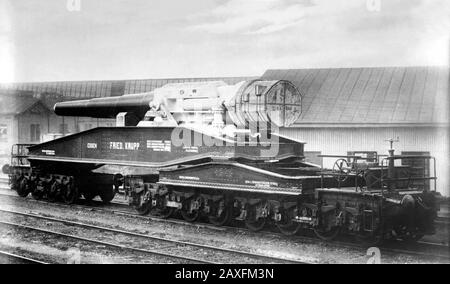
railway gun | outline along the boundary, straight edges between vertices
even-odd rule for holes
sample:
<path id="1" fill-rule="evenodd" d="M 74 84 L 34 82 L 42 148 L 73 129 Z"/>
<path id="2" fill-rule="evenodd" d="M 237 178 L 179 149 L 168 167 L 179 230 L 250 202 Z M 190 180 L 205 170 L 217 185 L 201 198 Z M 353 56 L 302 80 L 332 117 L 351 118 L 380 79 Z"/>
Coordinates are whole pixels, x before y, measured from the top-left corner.
<path id="1" fill-rule="evenodd" d="M 51 201 L 61 200 L 69 204 L 74 203 L 81 195 L 88 201 L 99 195 L 104 202 L 112 201 L 119 186 L 123 186 L 130 204 L 141 214 L 155 213 L 167 219 L 178 212 L 186 221 L 193 222 L 204 217 L 219 227 L 234 221 L 242 221 L 250 230 L 259 231 L 269 222 L 275 224 L 283 234 L 292 235 L 304 230 L 312 230 L 322 239 L 330 240 L 342 233 L 353 235 L 363 242 L 376 243 L 386 238 L 401 238 L 414 241 L 434 232 L 433 221 L 436 217 L 437 205 L 434 199 L 436 175 L 427 168 L 415 166 L 415 161 L 422 160 L 435 165 L 433 157 L 395 155 L 392 146 L 388 156 L 380 156 L 375 152 L 354 152 L 344 156 L 321 156 L 325 159 L 336 159 L 333 168 L 328 170 L 305 161 L 304 150 L 305 142 L 283 136 L 277 130 L 291 125 L 300 117 L 302 109 L 302 95 L 292 83 L 282 80 L 271 81 L 251 80 L 232 85 L 219 81 L 169 84 L 150 93 L 56 103 L 55 114 L 70 116 L 84 116 L 116 119 L 116 127 L 100 127 L 36 145 L 15 145 L 9 170 L 11 187 L 24 197 L 31 193 L 35 199 L 46 198 Z"/>

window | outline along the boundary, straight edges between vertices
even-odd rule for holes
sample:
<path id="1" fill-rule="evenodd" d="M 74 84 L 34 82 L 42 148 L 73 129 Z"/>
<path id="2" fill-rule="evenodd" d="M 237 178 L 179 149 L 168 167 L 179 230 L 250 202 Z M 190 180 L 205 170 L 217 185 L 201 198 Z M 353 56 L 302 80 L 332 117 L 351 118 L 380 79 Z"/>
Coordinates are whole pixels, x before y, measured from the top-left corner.
<path id="1" fill-rule="evenodd" d="M 40 140 L 40 135 L 41 137 L 40 130 L 40 125 L 38 124 L 31 124 L 30 127 L 30 141 L 33 142 L 39 142 Z"/>

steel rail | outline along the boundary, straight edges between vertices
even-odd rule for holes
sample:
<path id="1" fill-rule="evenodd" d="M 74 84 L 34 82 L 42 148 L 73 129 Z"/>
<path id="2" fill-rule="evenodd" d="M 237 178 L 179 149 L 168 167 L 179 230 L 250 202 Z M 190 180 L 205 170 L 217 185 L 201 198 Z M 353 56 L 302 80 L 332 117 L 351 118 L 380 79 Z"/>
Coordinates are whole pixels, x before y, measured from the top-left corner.
<path id="1" fill-rule="evenodd" d="M 100 201 L 93 200 L 94 206 L 90 205 L 78 204 L 72 204 L 70 205 L 62 203 L 51 202 L 43 200 L 37 200 L 30 197 L 28 198 L 24 198 L 17 196 L 13 194 L 9 194 L 0 192 L 0 196 L 6 196 L 10 197 L 27 202 L 49 205 L 62 208 L 66 208 L 85 209 L 105 213 L 111 213 L 117 215 L 140 219 L 147 221 L 151 221 L 181 225 L 188 226 L 196 227 L 205 228 L 218 231 L 223 231 L 228 230 L 226 226 L 219 227 L 205 223 L 197 222 L 199 223 L 191 223 L 181 220 L 177 219 L 173 219 L 159 218 L 157 215 L 151 216 L 140 215 L 133 210 L 129 210 L 133 212 L 128 212 L 123 210 L 119 210 L 112 208 L 107 208 L 105 204 Z M 118 202 L 110 202 L 109 205 L 122 206 L 127 209 L 131 209 L 128 205 Z M 235 227 L 228 227 L 229 229 L 233 228 L 239 230 L 244 230 L 246 229 Z"/>
<path id="2" fill-rule="evenodd" d="M 4 225 L 28 230 L 32 231 L 36 231 L 41 233 L 55 235 L 55 236 L 69 238 L 84 242 L 93 243 L 118 249 L 128 250 L 134 252 L 142 253 L 183 260 L 204 264 L 217 264 L 214 262 L 208 261 L 195 259 L 193 258 L 166 253 L 151 250 L 135 248 L 107 242 L 71 235 L 53 231 L 47 230 L 26 225 L 8 222 L 4 221 L 0 221 L 0 225 Z"/>
<path id="3" fill-rule="evenodd" d="M 57 203 L 51 203 L 41 200 L 27 199 L 28 202 L 35 202 L 54 205 L 54 206 L 65 207 L 72 207 L 84 209 L 92 209 L 97 210 L 100 212 L 105 212 L 135 218 L 143 219 L 143 220 L 160 222 L 183 225 L 185 226 L 200 227 L 208 229 L 224 231 L 231 230 L 238 230 L 248 232 L 252 232 L 244 228 L 234 227 L 228 226 L 218 227 L 203 223 L 191 223 L 180 220 L 166 219 L 153 216 L 142 216 L 138 214 L 122 211 L 120 211 L 82 205 L 69 205 Z M 380 248 L 387 252 L 408 254 L 422 256 L 429 256 L 443 258 L 450 258 L 449 256 L 433 254 L 411 250 L 400 249 L 384 246 L 380 246 Z M 327 244 L 331 244 L 343 247 L 360 249 L 365 248 L 363 245 L 349 242 L 335 241 L 328 241 Z M 296 240 L 313 242 L 322 241 L 317 238 L 304 236 L 293 236 L 291 237 L 282 235 L 284 237 Z M 442 244 L 419 241 L 417 243 L 424 246 L 438 246 L 448 250 L 450 246 Z M 265 234 L 269 236 L 279 236 L 282 234 L 266 231 L 259 234 Z M 15 197 L 17 196 L 0 193 L 2 195 L 10 196 Z M 126 206 L 125 204 L 117 203 L 113 204 Z M 20 200 L 24 198 L 16 197 Z M 240 250 L 236 252 L 242 253 Z M 0 209 L 0 212 L 5 210 Z"/>
<path id="4" fill-rule="evenodd" d="M 275 262 L 305 264 L 305 262 L 297 260 L 281 258 L 260 254 L 231 249 L 217 247 L 209 245 L 194 243 L 193 242 L 181 241 L 159 237 L 142 234 L 116 229 L 100 226 L 65 220 L 51 217 L 47 217 L 34 214 L 2 209 L 0 209 L 0 212 L 4 212 L 48 221 L 63 223 L 69 225 L 92 229 L 119 234 L 141 238 L 169 243 L 179 245 L 194 247 L 202 249 L 207 249 L 219 252 L 226 253 L 235 254 L 250 258 L 254 258 L 270 260 Z M 196 260 L 191 258 L 186 258 L 186 260 Z M 207 261 L 206 263 L 212 263 Z"/>
<path id="5" fill-rule="evenodd" d="M 17 260 L 21 262 L 21 264 L 49 264 L 45 262 L 44 262 L 34 259 L 16 254 L 3 251 L 0 251 L 0 258 L 5 258 L 15 260 Z"/>

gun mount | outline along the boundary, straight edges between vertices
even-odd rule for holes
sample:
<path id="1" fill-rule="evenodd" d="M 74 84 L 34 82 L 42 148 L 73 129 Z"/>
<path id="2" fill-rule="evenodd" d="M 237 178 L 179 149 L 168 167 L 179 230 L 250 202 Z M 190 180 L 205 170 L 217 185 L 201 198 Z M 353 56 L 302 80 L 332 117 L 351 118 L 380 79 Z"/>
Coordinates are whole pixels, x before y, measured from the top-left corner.
<path id="1" fill-rule="evenodd" d="M 230 127 L 246 127 L 250 124 L 259 124 L 264 123 L 280 127 L 292 125 L 300 116 L 302 97 L 300 93 L 292 83 L 283 80 L 275 81 L 251 80 L 232 85 L 228 85 L 221 81 L 180 83 L 169 84 L 148 93 L 109 98 L 99 98 L 87 100 L 64 102 L 56 104 L 54 109 L 56 114 L 66 116 L 83 116 L 109 118 L 117 117 L 118 126 L 168 127 L 183 126 L 204 131 L 209 128 L 215 132 L 230 133 Z M 132 115 L 135 119 L 126 119 Z"/>

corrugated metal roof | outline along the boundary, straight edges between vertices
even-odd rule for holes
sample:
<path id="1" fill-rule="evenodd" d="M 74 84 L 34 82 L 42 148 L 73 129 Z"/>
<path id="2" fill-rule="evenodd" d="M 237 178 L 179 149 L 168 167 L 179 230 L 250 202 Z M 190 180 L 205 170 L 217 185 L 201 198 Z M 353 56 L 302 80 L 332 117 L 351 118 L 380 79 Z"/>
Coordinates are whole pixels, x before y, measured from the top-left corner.
<path id="1" fill-rule="evenodd" d="M 296 124 L 422 124 L 449 123 L 449 71 L 447 67 L 426 66 L 424 67 L 389 67 L 359 68 L 307 69 L 268 70 L 261 78 L 269 80 L 280 79 L 288 80 L 294 83 L 303 95 L 303 112 Z"/>
<path id="2" fill-rule="evenodd" d="M 223 77 L 221 78 L 189 78 L 167 79 L 155 79 L 137 80 L 133 80 L 125 81 L 125 85 L 124 92 L 126 94 L 130 94 L 148 92 L 152 91 L 155 89 L 163 86 L 170 83 L 181 83 L 185 82 L 206 81 L 223 81 L 228 84 L 235 84 L 242 81 L 258 78 L 256 77 Z"/>
<path id="3" fill-rule="evenodd" d="M 41 106 L 47 108 L 40 101 L 40 100 L 28 95 L 29 96 L 6 95 L 0 95 L 0 114 L 4 115 L 6 114 L 11 115 L 15 115 L 20 114 L 28 110 L 37 104 L 43 105 Z"/>

